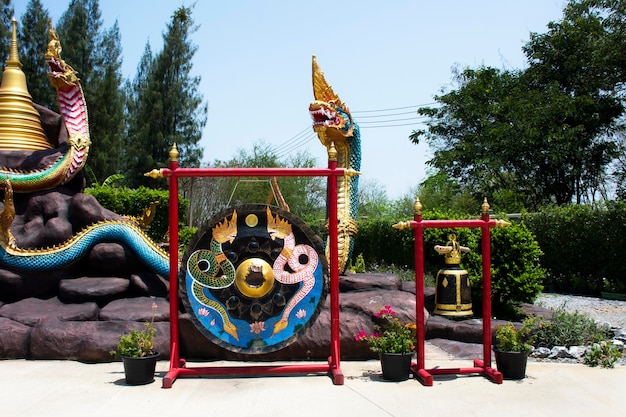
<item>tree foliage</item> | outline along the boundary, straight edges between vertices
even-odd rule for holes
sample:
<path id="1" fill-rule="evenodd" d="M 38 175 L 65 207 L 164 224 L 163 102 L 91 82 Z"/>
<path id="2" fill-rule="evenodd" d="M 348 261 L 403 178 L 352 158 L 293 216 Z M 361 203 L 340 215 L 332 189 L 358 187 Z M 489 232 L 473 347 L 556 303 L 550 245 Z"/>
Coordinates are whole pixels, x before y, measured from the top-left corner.
<path id="1" fill-rule="evenodd" d="M 517 207 L 535 209 L 549 203 L 564 204 L 593 199 L 606 176 L 606 169 L 616 155 L 616 146 L 608 134 L 616 130 L 616 122 L 624 110 L 620 93 L 626 61 L 611 49 L 624 50 L 623 2 L 596 0 L 572 0 L 566 8 L 563 21 L 550 23 L 548 33 L 531 35 L 531 39 L 524 48 L 530 66 L 525 70 L 507 71 L 489 67 L 467 68 L 455 74 L 456 89 L 435 98 L 439 106 L 420 108 L 417 113 L 429 117 L 427 129 L 413 132 L 410 139 L 417 144 L 424 137 L 434 150 L 434 156 L 427 164 L 447 175 L 478 198 L 487 197 L 492 201 L 497 197 L 508 199 Z"/>
<path id="2" fill-rule="evenodd" d="M 47 66 L 45 60 L 45 55 L 49 38 L 49 22 L 50 18 L 47 10 L 43 8 L 42 4 L 40 0 L 30 0 L 24 14 L 21 18 L 18 34 L 18 45 L 20 52 L 20 60 L 22 64 L 22 69 L 25 75 L 28 88 L 34 102 L 52 110 L 57 111 L 57 105 L 56 94 L 47 77 Z"/>
<path id="3" fill-rule="evenodd" d="M 197 93 L 200 77 L 190 75 L 192 67 L 192 59 L 197 49 L 189 38 L 197 29 L 192 18 L 192 8 L 181 7 L 175 11 L 163 37 L 164 43 L 162 51 L 153 56 L 149 44 L 147 44 L 134 80 L 127 85 L 127 101 L 126 114 L 129 122 L 126 135 L 127 165 L 127 178 L 132 186 L 144 185 L 154 186 L 154 180 L 145 180 L 143 174 L 155 168 L 162 167 L 167 164 L 171 147 L 175 143 L 180 154 L 179 163 L 186 167 L 199 167 L 202 156 L 202 149 L 198 146 L 206 121 L 208 108 L 201 94 Z"/>
<path id="4" fill-rule="evenodd" d="M 14 13 L 14 9 L 11 0 L 1 0 L 0 3 L 1 8 L 0 11 L 0 59 L 4 69 L 4 62 L 9 58 L 11 39 L 11 34 L 12 28 L 11 23 Z"/>

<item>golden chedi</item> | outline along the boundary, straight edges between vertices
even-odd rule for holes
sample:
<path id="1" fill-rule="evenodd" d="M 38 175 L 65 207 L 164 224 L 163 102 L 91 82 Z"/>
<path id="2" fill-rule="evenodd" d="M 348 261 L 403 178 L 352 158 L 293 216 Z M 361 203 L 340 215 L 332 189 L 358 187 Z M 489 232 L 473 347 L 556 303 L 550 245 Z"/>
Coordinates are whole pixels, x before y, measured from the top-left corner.
<path id="1" fill-rule="evenodd" d="M 17 25 L 15 18 L 12 19 L 12 35 L 10 55 L 3 73 L 0 88 L 0 150 L 28 150 L 33 151 L 37 150 L 52 149 L 51 145 L 47 140 L 41 124 L 39 114 L 32 104 L 32 98 L 27 89 L 25 73 L 21 70 L 22 65 L 19 60 L 16 37 Z"/>

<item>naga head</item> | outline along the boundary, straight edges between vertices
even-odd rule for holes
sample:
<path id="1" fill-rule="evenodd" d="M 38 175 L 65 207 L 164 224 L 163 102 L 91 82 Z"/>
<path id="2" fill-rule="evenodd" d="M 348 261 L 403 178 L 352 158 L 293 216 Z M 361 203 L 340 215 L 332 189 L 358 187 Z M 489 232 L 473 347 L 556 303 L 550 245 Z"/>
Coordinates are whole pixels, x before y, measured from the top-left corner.
<path id="1" fill-rule="evenodd" d="M 45 55 L 46 62 L 47 62 L 50 69 L 48 73 L 48 77 L 55 88 L 60 89 L 75 86 L 79 81 L 76 71 L 61 58 L 61 53 L 62 49 L 60 41 L 50 21 L 49 32 L 50 40 L 48 44 L 48 49 Z"/>
<path id="2" fill-rule="evenodd" d="M 313 58 L 312 68 L 313 74 L 313 90 L 315 99 L 309 106 L 309 112 L 313 121 L 313 129 L 318 135 L 323 144 L 328 147 L 331 141 L 337 143 L 344 143 L 353 136 L 354 126 L 350 112 L 348 108 L 340 99 L 327 82 L 317 63 L 315 55 Z"/>

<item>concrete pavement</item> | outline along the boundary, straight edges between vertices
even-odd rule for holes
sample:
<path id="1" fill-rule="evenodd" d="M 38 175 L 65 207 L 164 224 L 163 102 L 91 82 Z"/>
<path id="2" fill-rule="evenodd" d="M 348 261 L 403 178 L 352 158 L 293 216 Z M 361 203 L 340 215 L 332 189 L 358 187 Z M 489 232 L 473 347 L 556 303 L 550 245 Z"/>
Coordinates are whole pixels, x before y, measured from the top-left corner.
<path id="1" fill-rule="evenodd" d="M 381 379 L 379 361 L 341 361 L 341 367 L 345 376 L 344 386 L 335 386 L 326 375 L 237 377 L 185 377 L 177 379 L 171 389 L 161 389 L 161 380 L 170 365 L 166 360 L 157 363 L 157 380 L 152 384 L 141 386 L 126 386 L 121 362 L 88 364 L 71 361 L 0 360 L 0 417 L 50 416 L 131 416 L 135 417 L 184 416 L 230 417 L 245 416 L 299 417 L 354 416 L 374 417 L 383 416 L 530 416 L 534 417 L 551 416 L 626 416 L 626 366 L 613 369 L 591 368 L 581 364 L 564 364 L 528 361 L 527 379 L 519 381 L 505 381 L 500 386 L 479 375 L 460 375 L 436 376 L 433 387 L 426 387 L 414 379 L 401 382 L 388 382 Z M 455 359 L 427 343 L 426 348 L 426 367 L 454 368 L 472 366 L 471 361 Z M 189 363 L 189 367 L 210 365 Z M 234 363 L 215 362 L 227 366 Z"/>

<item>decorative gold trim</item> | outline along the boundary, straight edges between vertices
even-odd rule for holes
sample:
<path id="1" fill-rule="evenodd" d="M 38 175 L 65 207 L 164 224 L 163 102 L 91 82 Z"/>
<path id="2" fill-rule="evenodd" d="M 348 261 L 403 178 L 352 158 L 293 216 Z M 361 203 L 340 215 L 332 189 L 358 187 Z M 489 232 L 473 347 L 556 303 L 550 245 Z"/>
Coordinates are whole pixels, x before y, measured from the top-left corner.
<path id="1" fill-rule="evenodd" d="M 171 150 L 169 152 L 170 161 L 173 162 L 178 162 L 179 158 L 179 153 L 177 149 L 176 143 L 175 142 L 172 146 Z"/>
<path id="2" fill-rule="evenodd" d="M 419 215 L 421 215 L 423 207 L 420 201 L 419 197 L 416 197 L 413 207 L 414 209 L 414 214 Z"/>

